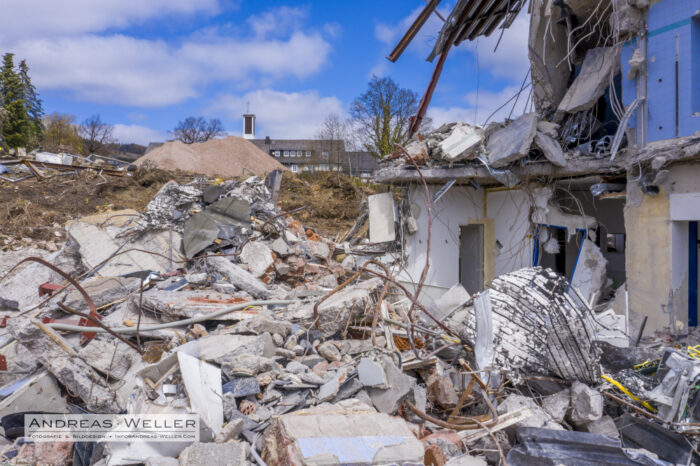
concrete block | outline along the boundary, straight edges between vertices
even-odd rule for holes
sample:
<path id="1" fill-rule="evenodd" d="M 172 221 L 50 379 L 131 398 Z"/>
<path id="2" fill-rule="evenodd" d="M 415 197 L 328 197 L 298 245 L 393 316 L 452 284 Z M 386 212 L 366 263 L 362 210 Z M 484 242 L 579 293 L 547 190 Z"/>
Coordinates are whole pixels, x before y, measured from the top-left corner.
<path id="1" fill-rule="evenodd" d="M 280 237 L 273 241 L 270 245 L 270 247 L 274 253 L 281 257 L 286 257 L 294 253 L 287 243 Z"/>
<path id="2" fill-rule="evenodd" d="M 620 435 L 615 423 L 611 417 L 607 415 L 605 415 L 598 419 L 583 425 L 582 429 L 587 432 L 604 435 L 615 439 L 619 439 Z"/>
<path id="3" fill-rule="evenodd" d="M 543 398 L 542 403 L 543 408 L 555 421 L 559 422 L 563 421 L 570 407 L 570 391 L 567 389 Z"/>
<path id="4" fill-rule="evenodd" d="M 546 159 L 554 165 L 560 167 L 566 167 L 567 163 L 567 160 L 561 147 L 557 141 L 551 137 L 538 131 L 535 136 L 534 143 L 542 152 Z"/>
<path id="5" fill-rule="evenodd" d="M 397 367 L 389 356 L 382 356 L 380 360 L 384 369 L 389 387 L 388 389 L 374 388 L 368 388 L 367 391 L 374 405 L 379 412 L 391 414 L 396 412 L 399 406 L 408 396 L 412 391 L 417 380 L 405 374 Z"/>
<path id="6" fill-rule="evenodd" d="M 440 148 L 442 152 L 442 159 L 450 161 L 468 160 L 475 157 L 477 151 L 481 146 L 484 140 L 484 133 L 481 128 L 464 123 L 456 123 L 449 136 L 440 143 Z"/>
<path id="7" fill-rule="evenodd" d="M 400 418 L 374 412 L 372 408 L 355 400 L 347 400 L 334 405 L 326 404 L 297 413 L 290 413 L 274 419 L 264 435 L 262 456 L 267 464 L 313 464 L 320 465 L 363 464 L 423 464 L 424 446 L 413 434 L 406 422 Z"/>
<path id="8" fill-rule="evenodd" d="M 232 263 L 226 257 L 211 257 L 207 259 L 208 265 L 215 271 L 221 274 L 232 284 L 237 288 L 246 292 L 258 299 L 265 299 L 269 297 L 270 293 L 265 284 L 250 273 L 242 268 Z"/>
<path id="9" fill-rule="evenodd" d="M 389 388 L 384 368 L 378 363 L 369 358 L 362 358 L 358 366 L 357 365 L 358 376 L 360 381 L 364 387 L 369 387 L 385 389 Z"/>
<path id="10" fill-rule="evenodd" d="M 584 425 L 601 418 L 603 414 L 603 397 L 599 392 L 578 381 L 571 386 L 571 400 L 572 410 L 570 418 L 573 423 L 578 426 Z"/>
<path id="11" fill-rule="evenodd" d="M 592 108 L 608 87 L 610 81 L 610 77 L 618 73 L 621 67 L 619 47 L 599 47 L 588 50 L 585 57 L 579 74 L 567 91 L 558 107 L 558 112 L 575 113 Z"/>
<path id="12" fill-rule="evenodd" d="M 535 112 L 526 114 L 511 122 L 506 126 L 497 130 L 489 137 L 486 148 L 489 154 L 489 164 L 494 168 L 502 168 L 515 161 L 520 159 L 528 154 L 536 133 L 538 118 Z"/>
<path id="13" fill-rule="evenodd" d="M 248 444 L 240 442 L 231 441 L 223 444 L 213 443 L 205 443 L 197 442 L 184 449 L 179 456 L 179 464 L 182 466 L 234 466 L 245 465 L 248 452 Z"/>
<path id="14" fill-rule="evenodd" d="M 134 362 L 139 360 L 140 356 L 138 352 L 125 343 L 110 336 L 110 339 L 102 338 L 93 340 L 79 351 L 79 356 L 92 367 L 104 374 L 110 379 L 122 380 Z"/>
<path id="15" fill-rule="evenodd" d="M 92 299 L 96 307 L 100 307 L 112 303 L 137 290 L 140 285 L 140 279 L 136 278 L 114 277 L 92 277 L 81 284 L 81 285 Z M 63 302 L 66 306 L 77 311 L 88 312 L 88 307 L 87 303 L 81 294 L 76 290 L 72 290 Z"/>
<path id="16" fill-rule="evenodd" d="M 243 247 L 239 256 L 241 263 L 245 264 L 249 271 L 256 277 L 261 277 L 274 262 L 272 251 L 265 243 L 258 241 L 253 241 L 245 244 Z"/>
<path id="17" fill-rule="evenodd" d="M 229 441 L 234 440 L 239 436 L 243 429 L 244 422 L 243 419 L 235 419 L 225 425 L 216 437 L 215 439 L 215 443 L 225 443 Z"/>

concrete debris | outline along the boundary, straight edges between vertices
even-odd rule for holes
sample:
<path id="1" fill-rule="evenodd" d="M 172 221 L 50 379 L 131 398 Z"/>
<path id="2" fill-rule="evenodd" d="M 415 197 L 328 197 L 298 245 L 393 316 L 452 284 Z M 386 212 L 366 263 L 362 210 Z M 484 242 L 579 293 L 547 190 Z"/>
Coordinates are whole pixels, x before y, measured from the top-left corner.
<path id="1" fill-rule="evenodd" d="M 580 426 L 600 419 L 603 414 L 603 398 L 601 393 L 580 382 L 574 382 L 571 388 L 571 406 L 572 406 L 570 418 L 574 424 Z"/>
<path id="2" fill-rule="evenodd" d="M 456 161 L 470 159 L 475 157 L 477 149 L 483 144 L 484 138 L 483 130 L 479 127 L 470 125 L 465 123 L 457 123 L 453 128 L 449 136 L 440 143 L 440 148 L 442 152 L 442 158 L 447 161 Z"/>
<path id="3" fill-rule="evenodd" d="M 231 441 L 224 443 L 195 443 L 189 446 L 182 451 L 179 456 L 179 462 L 180 466 L 241 466 L 246 465 L 249 447 L 247 443 Z"/>
<path id="4" fill-rule="evenodd" d="M 535 136 L 534 141 L 535 145 L 541 150 L 546 159 L 556 166 L 561 167 L 566 167 L 567 163 L 567 160 L 560 146 L 554 138 L 544 133 L 538 131 Z"/>
<path id="5" fill-rule="evenodd" d="M 105 215 L 74 221 L 69 227 L 71 241 L 56 258 L 74 280 L 66 290 L 59 290 L 66 277 L 33 268 L 2 295 L 3 323 L 9 332 L 0 342 L 0 368 L 7 363 L 7 371 L 0 371 L 0 416 L 19 416 L 26 411 L 154 414 L 197 413 L 202 425 L 198 443 L 136 442 L 109 445 L 92 453 L 96 464 L 249 464 L 253 462 L 272 464 L 494 464 L 503 456 L 532 454 L 525 438 L 511 450 L 521 428 L 543 428 L 553 444 L 559 438 L 550 433 L 575 428 L 598 440 L 618 436 L 613 421 L 619 406 L 602 404 L 604 396 L 621 396 L 614 379 L 671 423 L 695 423 L 700 364 L 684 350 L 673 350 L 664 355 L 632 348 L 614 311 L 594 313 L 590 294 L 605 290 L 605 259 L 591 237 L 584 238 L 573 284 L 547 268 L 527 268 L 488 279 L 487 290 L 471 296 L 461 284 L 428 288 L 417 299 L 398 275 L 393 257 L 403 256 L 397 242 L 406 237 L 405 212 L 418 223 L 413 238 L 422 241 L 427 232 L 424 213 L 387 192 L 369 206 L 362 239 L 354 237 L 331 241 L 272 206 L 262 179 L 207 184 L 200 180 L 189 185 L 165 184 L 144 213 L 128 212 L 126 217 Z M 504 127 L 497 124 L 485 131 L 467 124 L 445 125 L 421 142 L 428 158 L 458 164 L 481 163 L 487 149 L 498 166 L 538 154 L 529 150 L 535 146 L 553 160 L 551 145 L 561 148 L 564 127 L 527 114 Z M 571 236 L 598 226 L 595 218 L 567 214 L 555 203 L 553 187 L 536 192 L 524 220 L 567 229 Z M 44 451 L 15 444 L 4 447 L 18 458 L 57 458 L 85 447 L 55 444 Z M 546 252 L 561 255 L 559 237 L 542 228 L 537 237 Z M 18 315 L 33 301 L 40 284 L 43 293 L 56 293 L 27 315 Z M 503 249 L 505 239 L 485 225 L 483 239 Z M 659 359 L 657 381 L 636 366 Z M 180 237 L 182 233 L 197 251 L 186 253 Z M 3 419 L 6 436 L 22 433 Z M 133 246 L 157 253 L 118 253 Z M 385 224 L 379 234 L 371 224 L 378 215 Z M 454 185 L 441 203 L 460 190 L 476 188 Z M 669 424 L 659 428 L 687 431 L 691 427 Z M 484 278 L 494 270 L 494 263 L 484 263 Z M 378 248 L 367 235 L 386 238 Z M 444 264 L 432 261 L 429 274 Z"/>
<path id="6" fill-rule="evenodd" d="M 587 51 L 581 70 L 577 77 L 567 91 L 558 108 L 558 112 L 574 113 L 583 111 L 592 108 L 605 91 L 609 84 L 612 77 L 620 72 L 620 51 L 618 47 L 598 47 Z"/>
<path id="7" fill-rule="evenodd" d="M 515 161 L 525 157 L 529 152 L 537 131 L 538 118 L 536 113 L 529 113 L 518 118 L 507 125 L 491 134 L 486 145 L 486 149 L 489 155 L 489 164 L 491 167 L 498 168 L 504 167 Z"/>
<path id="8" fill-rule="evenodd" d="M 267 464 L 423 464 L 424 446 L 414 435 L 403 419 L 376 412 L 370 407 L 354 400 L 349 400 L 335 405 L 325 404 L 305 411 L 299 414 L 293 413 L 284 415 L 274 420 L 271 426 L 265 433 L 262 456 Z"/>

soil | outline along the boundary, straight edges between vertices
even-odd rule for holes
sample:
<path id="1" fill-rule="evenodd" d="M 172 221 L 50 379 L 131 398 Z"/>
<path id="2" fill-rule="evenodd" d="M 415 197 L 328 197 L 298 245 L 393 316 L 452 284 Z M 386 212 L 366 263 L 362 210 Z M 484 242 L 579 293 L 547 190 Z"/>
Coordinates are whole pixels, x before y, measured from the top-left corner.
<path id="1" fill-rule="evenodd" d="M 53 250 L 66 239 L 63 226 L 66 221 L 105 211 L 131 208 L 137 210 L 143 210 L 162 185 L 171 179 L 184 183 L 191 181 L 195 175 L 187 172 L 162 170 L 158 168 L 146 167 L 133 172 L 132 176 L 120 177 L 104 175 L 104 179 L 95 172 L 86 170 L 72 176 L 59 176 L 44 180 L 28 179 L 15 183 L 0 180 L 0 250 L 13 250 L 21 246 L 32 246 Z M 375 192 L 372 187 L 337 173 L 296 175 L 285 171 L 277 205 L 285 212 L 306 205 L 306 210 L 294 213 L 293 217 L 305 225 L 325 235 L 332 237 L 349 229 L 355 222 L 362 199 Z"/>
<path id="2" fill-rule="evenodd" d="M 357 179 L 338 173 L 304 173 L 297 175 L 284 172 L 278 205 L 283 211 L 290 211 L 306 205 L 306 209 L 292 214 L 294 218 L 323 235 L 331 238 L 350 229 L 354 224 L 358 216 L 362 200 L 377 192 L 376 186 L 362 182 Z"/>

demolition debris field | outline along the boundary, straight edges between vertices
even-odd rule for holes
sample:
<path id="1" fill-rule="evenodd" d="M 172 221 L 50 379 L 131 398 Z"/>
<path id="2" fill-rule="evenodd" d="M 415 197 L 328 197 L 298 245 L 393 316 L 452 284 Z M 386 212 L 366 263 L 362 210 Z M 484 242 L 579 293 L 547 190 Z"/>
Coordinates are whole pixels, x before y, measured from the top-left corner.
<path id="1" fill-rule="evenodd" d="M 191 181 L 196 175 L 180 171 L 168 171 L 158 168 L 148 167 L 139 169 L 129 176 L 121 177 L 108 176 L 102 177 L 92 170 L 87 170 L 72 176 L 59 176 L 43 181 L 30 179 L 15 183 L 0 181 L 0 217 L 2 224 L 0 231 L 0 250 L 35 243 L 61 243 L 66 240 L 63 225 L 68 220 L 110 210 L 132 209 L 142 210 L 162 186 L 171 179 L 181 183 Z M 295 214 L 303 223 L 328 235 L 334 235 L 345 231 L 352 226 L 359 212 L 359 207 L 363 197 L 374 193 L 374 189 L 368 185 L 357 182 L 342 174 L 314 175 L 297 175 L 285 172 L 278 201 L 279 207 L 285 211 L 307 206 L 305 210 Z"/>

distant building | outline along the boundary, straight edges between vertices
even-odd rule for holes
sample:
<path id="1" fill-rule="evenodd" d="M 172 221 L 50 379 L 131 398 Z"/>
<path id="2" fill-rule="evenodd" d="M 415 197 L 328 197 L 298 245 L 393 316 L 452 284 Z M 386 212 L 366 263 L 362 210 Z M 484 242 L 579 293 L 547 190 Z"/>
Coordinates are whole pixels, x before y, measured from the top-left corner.
<path id="1" fill-rule="evenodd" d="M 378 161 L 368 152 L 346 151 L 344 141 L 338 140 L 304 139 L 273 139 L 267 137 L 263 139 L 251 139 L 249 140 L 259 148 L 272 156 L 294 173 L 335 172 L 340 171 L 348 175 L 366 178 L 371 178 L 378 167 Z M 248 131 L 244 119 L 244 134 Z M 251 117 L 254 122 L 254 115 L 248 114 L 244 117 Z"/>

